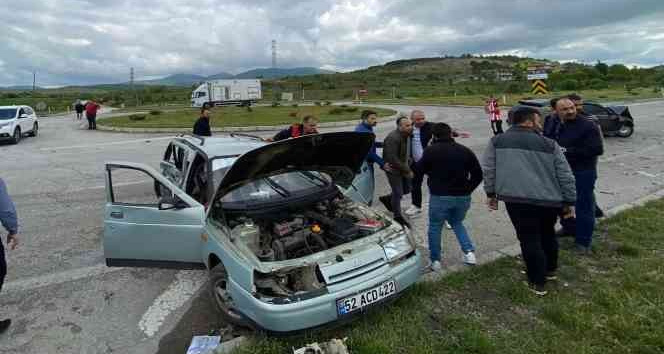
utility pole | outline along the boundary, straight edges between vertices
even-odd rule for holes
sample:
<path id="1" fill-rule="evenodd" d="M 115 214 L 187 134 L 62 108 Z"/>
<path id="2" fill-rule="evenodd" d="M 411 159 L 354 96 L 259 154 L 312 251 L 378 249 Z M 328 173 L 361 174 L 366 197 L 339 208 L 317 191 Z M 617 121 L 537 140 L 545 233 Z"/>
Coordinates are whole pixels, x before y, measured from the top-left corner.
<path id="1" fill-rule="evenodd" d="M 34 92 L 36 89 L 36 71 L 33 71 L 33 80 L 32 91 Z"/>
<path id="2" fill-rule="evenodd" d="M 276 70 L 277 64 L 277 44 L 276 40 L 273 39 L 271 43 L 272 51 L 272 68 Z M 273 93 L 273 101 L 276 102 L 278 101 L 277 86 L 277 80 L 275 76 L 273 79 L 273 85 L 272 89 Z"/>
<path id="3" fill-rule="evenodd" d="M 130 69 L 130 91 L 134 94 L 135 98 L 135 105 L 137 108 L 138 104 L 138 98 L 137 93 L 135 89 L 134 82 L 134 69 L 132 66 Z"/>

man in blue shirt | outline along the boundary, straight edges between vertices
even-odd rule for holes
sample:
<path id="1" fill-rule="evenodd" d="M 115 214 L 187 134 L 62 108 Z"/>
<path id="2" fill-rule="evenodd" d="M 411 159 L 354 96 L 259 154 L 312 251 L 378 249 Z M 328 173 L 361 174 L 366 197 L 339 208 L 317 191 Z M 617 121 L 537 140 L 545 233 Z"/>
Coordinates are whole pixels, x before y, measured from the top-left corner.
<path id="1" fill-rule="evenodd" d="M 355 127 L 355 132 L 362 132 L 374 134 L 373 128 L 377 125 L 377 112 L 370 110 L 364 110 L 361 114 L 361 122 Z M 374 170 L 374 163 L 378 165 L 381 169 L 385 169 L 385 163 L 383 159 L 377 153 L 377 148 L 382 147 L 382 143 L 376 141 L 368 153 L 367 160 L 368 164 L 373 176 Z"/>
<path id="2" fill-rule="evenodd" d="M 3 226 L 8 232 L 7 240 L 7 244 L 11 250 L 14 250 L 18 244 L 18 228 L 17 215 L 14 204 L 8 194 L 6 186 L 1 177 L 0 180 L 0 221 Z M 0 291 L 2 288 L 7 268 L 6 264 L 4 248 L 0 240 Z M 11 323 L 11 319 L 6 319 L 1 321 L 0 322 L 0 334 L 7 330 Z"/>

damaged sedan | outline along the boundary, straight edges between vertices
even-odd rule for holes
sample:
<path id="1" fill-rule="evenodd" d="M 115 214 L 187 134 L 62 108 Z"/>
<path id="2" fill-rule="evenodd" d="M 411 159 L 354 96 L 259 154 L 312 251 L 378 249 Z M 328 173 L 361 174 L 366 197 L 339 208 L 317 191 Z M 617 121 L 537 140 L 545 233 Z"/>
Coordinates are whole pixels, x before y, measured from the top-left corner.
<path id="1" fill-rule="evenodd" d="M 104 227 L 104 252 L 108 266 L 144 266 L 178 268 L 208 268 L 210 293 L 224 318 L 233 323 L 273 332 L 287 332 L 316 327 L 348 317 L 395 298 L 420 277 L 421 258 L 409 231 L 385 215 L 362 203 L 372 198 L 355 185 L 361 179 L 363 162 L 373 142 L 373 134 L 346 132 L 303 136 L 270 144 L 244 137 L 232 138 L 231 143 L 199 138 L 201 144 L 194 144 L 192 139 L 169 146 L 160 173 L 147 166 L 131 163 L 110 163 L 106 164 L 107 194 Z"/>

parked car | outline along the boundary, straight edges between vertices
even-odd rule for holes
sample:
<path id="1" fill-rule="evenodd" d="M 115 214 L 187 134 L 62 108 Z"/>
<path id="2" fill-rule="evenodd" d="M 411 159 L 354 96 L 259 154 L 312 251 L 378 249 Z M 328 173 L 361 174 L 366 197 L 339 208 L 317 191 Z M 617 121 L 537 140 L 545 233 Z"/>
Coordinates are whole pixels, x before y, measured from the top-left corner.
<path id="1" fill-rule="evenodd" d="M 632 135 L 634 131 L 634 120 L 627 106 L 604 106 L 600 104 L 591 102 L 584 102 L 583 109 L 586 114 L 594 115 L 597 119 L 604 135 L 609 136 L 628 137 Z M 547 99 L 533 99 L 531 100 L 520 100 L 519 104 L 536 107 L 541 111 L 543 117 L 551 113 L 551 108 Z"/>
<path id="2" fill-rule="evenodd" d="M 10 139 L 12 143 L 17 144 L 21 140 L 23 136 L 37 136 L 39 127 L 38 118 L 35 112 L 31 107 L 23 105 L 16 106 L 0 106 L 0 140 Z"/>
<path id="3" fill-rule="evenodd" d="M 362 201 L 368 199 L 352 187 L 373 141 L 373 134 L 344 132 L 309 135 L 268 144 L 257 138 L 239 135 L 213 138 L 181 137 L 170 142 L 161 165 L 162 174 L 145 165 L 133 163 L 106 163 L 107 200 L 104 215 L 104 252 L 107 266 L 144 266 L 182 268 L 208 268 L 210 277 L 210 292 L 223 317 L 234 323 L 275 332 L 288 332 L 319 326 L 348 317 L 395 298 L 420 277 L 421 258 L 409 231 L 386 215 L 350 198 Z"/>

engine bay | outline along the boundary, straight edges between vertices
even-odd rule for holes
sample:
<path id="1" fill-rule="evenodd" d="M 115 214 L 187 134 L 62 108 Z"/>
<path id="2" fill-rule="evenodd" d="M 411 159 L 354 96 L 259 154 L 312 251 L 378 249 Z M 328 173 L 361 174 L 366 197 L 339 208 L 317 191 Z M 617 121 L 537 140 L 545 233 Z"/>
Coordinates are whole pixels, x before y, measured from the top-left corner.
<path id="1" fill-rule="evenodd" d="M 261 262 L 281 261 L 303 257 L 335 247 L 372 234 L 384 228 L 389 222 L 376 214 L 360 207 L 342 194 L 332 198 L 296 208 L 285 208 L 281 210 L 272 210 L 263 214 L 255 213 L 249 215 L 237 215 L 230 218 L 228 223 L 232 230 L 233 237 L 244 243 L 256 256 Z"/>

